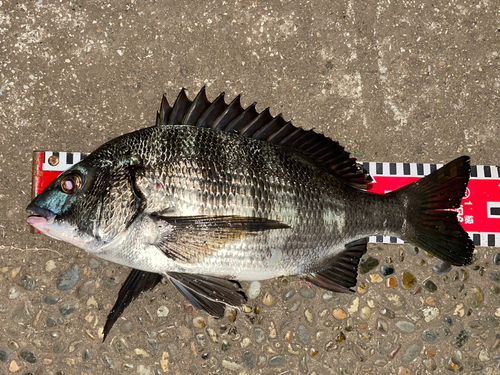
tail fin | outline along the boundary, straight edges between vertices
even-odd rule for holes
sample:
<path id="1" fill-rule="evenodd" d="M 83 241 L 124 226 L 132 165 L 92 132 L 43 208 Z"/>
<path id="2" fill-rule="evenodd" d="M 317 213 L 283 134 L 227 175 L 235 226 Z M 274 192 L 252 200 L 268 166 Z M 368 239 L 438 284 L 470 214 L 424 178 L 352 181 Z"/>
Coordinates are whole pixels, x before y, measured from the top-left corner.
<path id="1" fill-rule="evenodd" d="M 461 200 L 465 193 L 469 178 L 470 166 L 469 157 L 463 156 L 452 161 L 424 178 L 389 194 L 400 199 L 407 208 L 407 224 L 403 231 L 401 238 L 427 251 L 433 255 L 456 266 L 471 264 L 474 250 L 474 244 L 457 220 L 457 213 L 453 211 L 445 211 L 445 209 L 459 208 Z"/>

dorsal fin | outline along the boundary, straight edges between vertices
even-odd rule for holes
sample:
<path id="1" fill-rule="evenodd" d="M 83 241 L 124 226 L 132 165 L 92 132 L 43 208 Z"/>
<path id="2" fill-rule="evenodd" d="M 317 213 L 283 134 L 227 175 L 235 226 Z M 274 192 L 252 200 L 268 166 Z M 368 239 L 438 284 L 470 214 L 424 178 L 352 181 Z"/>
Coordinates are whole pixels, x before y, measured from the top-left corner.
<path id="1" fill-rule="evenodd" d="M 209 127 L 221 131 L 237 133 L 245 137 L 261 140 L 293 149 L 309 157 L 331 173 L 340 176 L 351 185 L 361 189 L 367 189 L 367 184 L 373 180 L 339 143 L 311 130 L 306 130 L 299 128 L 284 120 L 281 114 L 274 117 L 270 114 L 269 107 L 259 113 L 255 108 L 255 102 L 246 108 L 241 107 L 240 94 L 230 103 L 226 105 L 223 92 L 214 101 L 210 102 L 207 97 L 205 87 L 203 87 L 193 101 L 189 100 L 183 88 L 178 95 L 174 105 L 170 106 L 164 94 L 163 96 L 160 109 L 157 115 L 156 125 L 191 125 L 199 127 Z"/>

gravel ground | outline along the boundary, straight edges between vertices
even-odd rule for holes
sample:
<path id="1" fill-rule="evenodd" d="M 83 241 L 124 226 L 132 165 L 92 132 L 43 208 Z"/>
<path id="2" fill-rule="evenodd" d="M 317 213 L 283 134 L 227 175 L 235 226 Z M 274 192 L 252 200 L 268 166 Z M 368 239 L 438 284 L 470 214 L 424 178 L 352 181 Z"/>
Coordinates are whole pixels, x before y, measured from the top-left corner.
<path id="1" fill-rule="evenodd" d="M 231 311 L 220 321 L 193 310 L 171 285 L 163 284 L 134 303 L 118 321 L 105 344 L 100 338 L 102 327 L 128 269 L 94 258 L 72 246 L 30 233 L 24 210 L 30 200 L 32 150 L 91 151 L 110 138 L 154 123 L 162 92 L 173 99 L 182 86 L 193 96 L 204 84 L 211 100 L 224 90 L 229 100 L 241 92 L 246 106 L 254 101 L 304 128 L 312 128 L 356 149 L 363 160 L 443 163 L 463 154 L 471 155 L 473 164 L 500 165 L 499 129 L 500 107 L 500 6 L 497 1 L 326 1 L 176 1 L 26 1 L 0 0 L 0 374 L 241 374 L 500 374 L 500 249 L 479 247 L 475 264 L 438 274 L 431 270 L 439 262 L 422 251 L 399 245 L 373 246 L 364 258 L 356 295 L 338 295 L 302 285 L 294 277 L 251 284 L 253 297 L 244 311 Z"/>

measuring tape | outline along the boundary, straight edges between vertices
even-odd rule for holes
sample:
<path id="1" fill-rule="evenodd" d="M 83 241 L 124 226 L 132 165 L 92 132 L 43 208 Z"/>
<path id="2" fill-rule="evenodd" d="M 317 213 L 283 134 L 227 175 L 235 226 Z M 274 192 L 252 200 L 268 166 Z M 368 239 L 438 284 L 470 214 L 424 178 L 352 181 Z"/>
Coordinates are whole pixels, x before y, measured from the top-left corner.
<path id="1" fill-rule="evenodd" d="M 458 219 L 462 226 L 466 230 L 476 246 L 485 246 L 500 247 L 500 166 L 477 166 L 471 166 L 471 175 L 465 196 L 462 200 L 460 208 L 456 210 L 458 214 Z M 363 162 L 363 166 L 373 179 L 370 192 L 382 194 L 395 190 L 417 180 L 441 167 L 443 164 L 397 163 Z M 89 154 L 74 152 L 35 151 L 33 155 L 33 168 L 32 199 L 46 188 L 59 174 L 85 158 Z M 372 236 L 368 239 L 372 243 L 405 243 L 397 237 Z"/>

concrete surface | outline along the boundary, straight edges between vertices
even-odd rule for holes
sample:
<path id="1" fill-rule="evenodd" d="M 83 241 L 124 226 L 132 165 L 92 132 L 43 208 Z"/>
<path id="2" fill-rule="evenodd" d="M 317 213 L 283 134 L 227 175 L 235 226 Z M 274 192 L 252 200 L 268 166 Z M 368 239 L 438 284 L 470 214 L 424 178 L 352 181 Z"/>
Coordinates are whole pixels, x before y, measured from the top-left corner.
<path id="1" fill-rule="evenodd" d="M 106 373 L 239 374 L 390 374 L 473 373 L 500 374 L 498 320 L 494 314 L 499 305 L 498 284 L 487 275 L 500 268 L 492 263 L 497 249 L 481 248 L 475 265 L 453 270 L 448 275 L 435 275 L 430 268 L 438 261 L 388 244 L 371 252 L 383 265 L 390 256 L 395 264 L 398 283 L 404 270 L 411 270 L 419 283 L 411 291 L 399 287 L 389 295 L 384 283 L 372 283 L 366 274 L 358 279 L 368 285 L 364 293 L 324 302 L 319 288 L 313 301 L 298 295 L 285 302 L 281 294 L 288 288 L 300 289 L 295 278 L 263 282 L 260 296 L 248 304 L 260 306 L 260 314 L 239 312 L 235 321 L 216 321 L 190 309 L 170 285 L 159 285 L 156 290 L 129 307 L 104 344 L 98 334 L 128 269 L 101 261 L 98 269 L 89 268 L 89 255 L 71 246 L 29 232 L 24 210 L 30 199 L 32 150 L 90 151 L 110 138 L 154 123 L 162 92 L 172 100 L 182 86 L 192 95 L 205 84 L 210 98 L 225 90 L 229 99 L 242 92 L 244 105 L 255 101 L 305 128 L 314 128 L 344 144 L 357 142 L 363 160 L 409 162 L 445 162 L 463 154 L 471 155 L 473 164 L 500 165 L 500 4 L 496 1 L 379 1 L 133 1 L 0 1 L 0 350 L 8 354 L 0 363 L 0 374 L 101 374 Z M 79 265 L 79 285 L 66 293 L 56 289 L 56 278 L 73 264 Z M 375 327 L 385 305 L 395 304 L 394 298 L 404 300 L 385 333 Z M 443 323 L 443 316 L 450 316 L 454 323 L 434 341 L 422 341 L 422 331 Z M 60 306 L 77 301 L 80 307 L 69 319 L 60 319 Z M 414 333 L 403 334 L 394 324 L 403 319 L 416 324 Z M 414 291 L 428 277 L 439 287 L 434 293 Z M 422 311 L 430 306 L 437 308 L 440 315 L 430 323 L 424 320 Z M 455 342 L 463 326 L 469 338 L 460 348 Z M 479 287 L 484 298 L 478 306 L 469 299 Z M 337 305 L 349 316 L 343 321 L 332 316 Z M 385 342 L 401 350 L 387 354 L 379 349 Z M 196 328 L 192 322 L 196 316 L 206 320 L 206 328 Z M 270 307 L 261 302 L 266 292 L 275 298 Z M 54 306 L 44 302 L 46 295 L 61 298 Z M 169 308 L 168 317 L 156 316 L 161 305 Z M 362 307 L 370 307 L 371 316 L 361 316 Z M 404 356 L 416 342 L 416 355 Z M 289 311 L 295 300 L 302 302 L 295 311 Z M 335 341 L 341 331 L 347 338 L 341 342 Z M 33 288 L 22 281 L 35 279 Z M 52 328 L 49 317 L 57 319 Z M 401 250 L 407 257 L 399 261 Z"/>

